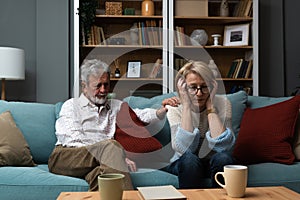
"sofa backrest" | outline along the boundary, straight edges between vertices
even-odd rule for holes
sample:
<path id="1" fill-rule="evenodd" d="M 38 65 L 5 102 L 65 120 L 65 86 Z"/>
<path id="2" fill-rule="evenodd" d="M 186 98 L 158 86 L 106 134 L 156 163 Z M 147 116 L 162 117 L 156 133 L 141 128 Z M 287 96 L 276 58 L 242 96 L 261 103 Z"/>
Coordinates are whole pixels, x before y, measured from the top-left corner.
<path id="1" fill-rule="evenodd" d="M 17 126 L 23 134 L 28 144 L 35 163 L 39 164 L 43 163 L 47 163 L 49 157 L 52 152 L 56 142 L 55 129 L 55 125 L 56 117 L 57 113 L 60 108 L 60 103 L 56 104 L 31 103 L 25 102 L 14 102 L 0 101 L 0 113 L 6 111 L 10 111 L 15 121 Z"/>
<path id="2" fill-rule="evenodd" d="M 291 97 L 275 97 L 257 96 L 248 96 L 247 107 L 253 108 L 257 108 L 266 106 L 270 105 L 284 101 L 288 100 L 289 99 L 293 97 L 289 96 Z"/>

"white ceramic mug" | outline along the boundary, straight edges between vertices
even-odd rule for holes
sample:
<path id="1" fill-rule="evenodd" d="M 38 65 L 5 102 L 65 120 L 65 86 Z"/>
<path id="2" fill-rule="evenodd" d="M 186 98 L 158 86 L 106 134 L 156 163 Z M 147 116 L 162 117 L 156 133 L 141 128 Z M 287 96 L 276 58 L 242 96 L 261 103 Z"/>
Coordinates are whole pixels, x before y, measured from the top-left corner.
<path id="1" fill-rule="evenodd" d="M 224 172 L 217 172 L 215 175 L 215 179 L 218 184 L 226 190 L 228 196 L 233 197 L 241 197 L 245 196 L 246 187 L 247 187 L 248 170 L 247 166 L 239 165 L 227 165 L 225 166 L 224 167 Z M 222 175 L 224 178 L 225 184 L 220 183 L 218 179 L 218 175 Z"/>
<path id="2" fill-rule="evenodd" d="M 106 173 L 108 174 L 103 174 L 98 176 L 98 186 L 100 194 L 101 200 L 122 200 L 123 191 L 124 179 L 125 176 L 123 174 L 113 173 Z"/>

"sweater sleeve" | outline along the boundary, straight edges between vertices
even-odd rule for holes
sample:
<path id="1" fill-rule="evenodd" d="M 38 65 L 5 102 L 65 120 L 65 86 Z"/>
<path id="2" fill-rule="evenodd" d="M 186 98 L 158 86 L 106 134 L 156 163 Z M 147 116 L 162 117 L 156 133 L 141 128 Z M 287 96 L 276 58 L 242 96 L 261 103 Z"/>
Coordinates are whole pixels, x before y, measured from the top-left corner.
<path id="1" fill-rule="evenodd" d="M 206 134 L 206 138 L 208 141 L 209 148 L 212 149 L 217 152 L 229 151 L 233 146 L 235 142 L 236 139 L 231 129 L 227 128 L 226 129 L 220 136 L 216 138 L 212 138 L 209 130 Z"/>
<path id="2" fill-rule="evenodd" d="M 175 138 L 174 139 L 172 142 L 172 146 L 175 151 L 182 155 L 184 153 L 189 150 L 190 151 L 194 153 L 196 152 L 200 139 L 200 134 L 198 129 L 196 127 L 193 132 L 189 132 L 183 129 L 179 126 L 177 129 Z"/>
<path id="3" fill-rule="evenodd" d="M 146 123 L 150 123 L 159 121 L 159 119 L 156 114 L 156 112 L 157 110 L 152 108 L 148 108 L 142 109 L 134 108 L 136 109 L 133 109 L 136 114 L 140 120 Z"/>

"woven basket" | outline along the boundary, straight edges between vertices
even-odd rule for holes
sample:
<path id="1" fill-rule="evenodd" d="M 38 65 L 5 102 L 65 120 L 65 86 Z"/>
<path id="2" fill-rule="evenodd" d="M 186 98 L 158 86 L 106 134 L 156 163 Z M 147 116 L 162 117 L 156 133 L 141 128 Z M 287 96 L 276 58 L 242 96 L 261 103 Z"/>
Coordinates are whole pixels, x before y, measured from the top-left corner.
<path id="1" fill-rule="evenodd" d="M 106 2 L 105 5 L 105 14 L 108 15 L 122 15 L 122 2 Z"/>

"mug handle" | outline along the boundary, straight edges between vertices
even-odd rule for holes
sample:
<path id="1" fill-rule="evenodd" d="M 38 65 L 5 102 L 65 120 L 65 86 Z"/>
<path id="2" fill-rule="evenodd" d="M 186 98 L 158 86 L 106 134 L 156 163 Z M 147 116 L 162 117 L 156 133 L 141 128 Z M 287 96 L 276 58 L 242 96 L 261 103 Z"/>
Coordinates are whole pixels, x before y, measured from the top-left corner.
<path id="1" fill-rule="evenodd" d="M 222 175 L 224 178 L 224 172 L 217 172 L 215 175 L 215 181 L 223 188 L 225 188 L 225 184 L 224 186 L 223 184 L 219 182 L 218 177 L 218 175 Z"/>

